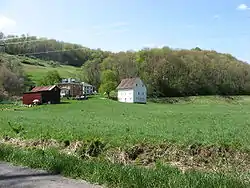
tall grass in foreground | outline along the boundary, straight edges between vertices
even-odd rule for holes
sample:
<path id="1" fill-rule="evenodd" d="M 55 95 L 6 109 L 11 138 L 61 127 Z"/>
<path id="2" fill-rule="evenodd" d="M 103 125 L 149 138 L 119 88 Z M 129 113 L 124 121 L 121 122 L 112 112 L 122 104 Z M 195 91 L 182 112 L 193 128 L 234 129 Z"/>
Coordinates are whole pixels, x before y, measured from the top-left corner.
<path id="1" fill-rule="evenodd" d="M 1 144 L 0 147 L 0 160 L 2 160 L 35 168 L 39 168 L 62 174 L 62 175 L 75 178 L 81 178 L 93 183 L 97 182 L 100 184 L 104 184 L 110 187 L 140 187 L 144 188 L 149 187 L 166 187 L 177 188 L 181 187 L 214 188 L 224 187 L 233 188 L 249 187 L 250 185 L 236 179 L 236 177 L 231 177 L 219 174 L 212 174 L 196 172 L 191 172 L 183 173 L 177 169 L 170 167 L 164 167 L 159 164 L 153 169 L 149 169 L 132 166 L 127 166 L 99 161 L 84 160 L 71 156 L 60 154 L 54 150 L 23 149 Z"/>

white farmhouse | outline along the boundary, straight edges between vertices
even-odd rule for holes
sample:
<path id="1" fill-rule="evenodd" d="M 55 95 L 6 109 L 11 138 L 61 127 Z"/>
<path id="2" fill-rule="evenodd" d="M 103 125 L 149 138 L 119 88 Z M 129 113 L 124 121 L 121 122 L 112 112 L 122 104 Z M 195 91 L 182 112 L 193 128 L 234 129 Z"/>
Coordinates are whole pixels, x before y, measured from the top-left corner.
<path id="1" fill-rule="evenodd" d="M 118 92 L 118 101 L 122 102 L 133 103 L 146 103 L 147 99 L 147 90 L 145 85 L 140 78 L 126 78 L 128 79 L 123 79 L 117 88 Z"/>

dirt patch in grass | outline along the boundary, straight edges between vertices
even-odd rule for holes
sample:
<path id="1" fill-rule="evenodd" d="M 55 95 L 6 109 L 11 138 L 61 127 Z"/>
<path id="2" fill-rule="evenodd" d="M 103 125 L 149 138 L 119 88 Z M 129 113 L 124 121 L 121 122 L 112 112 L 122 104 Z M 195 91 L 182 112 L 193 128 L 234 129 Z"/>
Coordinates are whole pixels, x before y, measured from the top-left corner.
<path id="1" fill-rule="evenodd" d="M 250 153 L 240 151 L 236 151 L 227 147 L 207 146 L 198 145 L 194 144 L 187 147 L 173 145 L 171 144 L 152 145 L 146 144 L 140 144 L 124 149 L 115 149 L 108 151 L 107 156 L 108 156 L 108 160 L 114 163 L 133 164 L 137 165 L 150 167 L 155 165 L 158 161 L 162 163 L 168 164 L 179 168 L 184 172 L 184 171 L 192 169 L 204 171 L 213 171 L 226 173 L 233 172 L 250 172 Z"/>
<path id="2" fill-rule="evenodd" d="M 97 158 L 101 160 L 106 160 L 112 163 L 119 163 L 125 165 L 130 164 L 149 168 L 154 167 L 157 162 L 177 167 L 184 172 L 188 170 L 196 170 L 209 172 L 236 173 L 250 173 L 250 153 L 236 150 L 225 146 L 224 147 L 212 146 L 203 146 L 198 144 L 194 144 L 189 146 L 180 146 L 166 143 L 157 145 L 143 144 L 139 144 L 129 147 L 118 148 L 108 147 L 104 143 L 99 140 L 83 141 L 73 141 L 75 142 L 65 141 L 61 142 L 54 140 L 47 140 L 43 139 L 39 140 L 24 140 L 16 138 L 10 138 L 6 136 L 1 142 L 7 144 L 9 144 L 20 147 L 49 148 L 56 148 L 61 152 L 70 155 L 74 155 L 84 159 Z"/>
<path id="3" fill-rule="evenodd" d="M 58 148 L 62 147 L 62 143 L 59 143 L 58 141 L 50 139 L 50 140 L 43 139 L 37 140 L 24 140 L 20 138 L 13 138 L 6 136 L 1 140 L 1 142 L 0 143 L 9 144 L 16 146 L 23 147 L 27 147 L 44 148 L 52 147 L 54 148 Z"/>

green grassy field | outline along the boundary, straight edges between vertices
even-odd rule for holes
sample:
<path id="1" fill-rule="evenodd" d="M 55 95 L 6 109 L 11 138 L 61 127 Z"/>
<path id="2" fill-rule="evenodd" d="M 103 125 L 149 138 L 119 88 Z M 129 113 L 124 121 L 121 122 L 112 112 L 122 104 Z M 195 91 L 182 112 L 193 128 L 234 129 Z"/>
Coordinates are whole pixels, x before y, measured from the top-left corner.
<path id="1" fill-rule="evenodd" d="M 29 150 L 19 150 L 13 153 L 12 149 L 4 146 L 0 159 L 19 163 L 33 167 L 53 170 L 55 164 L 62 174 L 72 177 L 79 177 L 94 182 L 104 183 L 116 187 L 184 187 L 236 187 L 248 187 L 250 180 L 250 97 L 240 97 L 233 99 L 228 99 L 220 97 L 193 97 L 180 101 L 175 104 L 159 104 L 150 102 L 146 105 L 121 103 L 99 97 L 95 97 L 85 101 L 65 101 L 61 104 L 55 105 L 43 105 L 36 107 L 28 108 L 15 105 L 0 105 L 0 136 L 19 137 L 10 126 L 17 127 L 22 126 L 24 130 L 20 138 L 24 140 L 54 139 L 59 142 L 67 140 L 71 143 L 99 138 L 109 146 L 106 153 L 95 158 L 76 159 L 72 156 L 67 156 L 46 150 L 47 154 L 39 157 L 41 151 Z M 137 154 L 128 160 L 129 166 L 124 165 L 113 156 L 117 154 L 121 156 L 120 148 L 125 148 L 127 153 Z M 176 161 L 186 167 L 190 167 L 194 170 L 183 174 L 172 166 L 182 169 L 179 165 L 169 165 Z M 155 168 L 143 168 L 150 165 L 157 166 L 158 162 L 165 165 Z M 25 160 L 27 155 L 32 155 L 33 159 Z M 58 157 L 57 161 L 50 161 L 56 157 Z M 44 159 L 39 162 L 40 157 Z M 218 168 L 215 173 L 214 168 Z M 67 170 L 70 166 L 71 171 Z M 160 155 L 164 157 L 156 157 Z"/>
<path id="2" fill-rule="evenodd" d="M 50 138 L 75 140 L 87 138 L 99 137 L 116 145 L 120 145 L 126 143 L 136 143 L 144 140 L 152 142 L 160 142 L 164 140 L 186 144 L 194 143 L 211 144 L 225 144 L 250 150 L 250 102 L 243 101 L 239 104 L 232 104 L 224 101 L 204 102 L 205 100 L 199 100 L 190 103 L 176 104 L 158 104 L 150 103 L 146 105 L 130 104 L 125 104 L 103 99 L 94 98 L 87 101 L 69 101 L 67 103 L 56 105 L 45 105 L 19 111 L 1 111 L 0 122 L 1 134 L 11 134 L 8 124 L 8 122 L 14 125 L 22 125 L 28 133 L 26 135 L 27 138 L 38 138 L 41 132 L 48 132 Z"/>
<path id="3" fill-rule="evenodd" d="M 22 64 L 24 68 L 24 71 L 29 75 L 33 82 L 34 81 L 36 83 L 49 71 L 53 70 L 57 70 L 61 77 L 66 78 L 71 77 L 75 77 L 76 73 L 81 70 L 79 69 L 81 68 L 77 68 L 72 66 L 61 65 L 57 67 L 53 67 L 46 64 L 45 66 L 41 66 L 25 64 Z"/>

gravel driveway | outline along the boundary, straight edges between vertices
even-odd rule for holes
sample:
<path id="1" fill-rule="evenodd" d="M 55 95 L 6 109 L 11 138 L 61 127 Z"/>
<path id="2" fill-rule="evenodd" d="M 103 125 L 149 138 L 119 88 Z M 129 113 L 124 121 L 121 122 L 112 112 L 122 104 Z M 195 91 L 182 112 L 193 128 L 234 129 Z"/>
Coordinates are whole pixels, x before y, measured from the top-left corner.
<path id="1" fill-rule="evenodd" d="M 96 185 L 92 185 L 84 181 L 65 178 L 59 175 L 54 175 L 42 170 L 36 170 L 24 167 L 14 166 L 10 164 L 4 162 L 0 162 L 0 188 L 46 188 L 80 188 L 100 188 L 102 187 Z"/>

